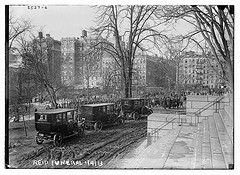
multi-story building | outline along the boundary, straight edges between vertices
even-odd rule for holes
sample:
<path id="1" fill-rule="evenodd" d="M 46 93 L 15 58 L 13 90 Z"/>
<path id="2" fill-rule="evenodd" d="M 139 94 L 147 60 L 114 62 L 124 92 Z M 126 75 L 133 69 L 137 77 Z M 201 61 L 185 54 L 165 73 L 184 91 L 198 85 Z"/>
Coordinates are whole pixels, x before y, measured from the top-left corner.
<path id="1" fill-rule="evenodd" d="M 211 59 L 203 57 L 202 55 L 194 53 L 195 52 L 187 52 L 189 53 L 185 53 L 185 57 L 182 60 L 180 64 L 179 71 L 179 81 L 182 86 L 188 86 L 189 88 L 196 87 L 200 88 L 200 87 L 204 88 L 208 87 L 209 88 L 217 88 L 221 86 L 222 82 L 222 80 L 218 77 L 221 76 L 222 72 L 216 59 L 212 56 L 211 55 Z"/>
<path id="2" fill-rule="evenodd" d="M 147 55 L 139 55 L 141 54 L 137 55 L 134 61 L 134 70 L 135 70 L 133 78 L 133 86 L 135 86 L 135 90 L 138 87 L 145 87 L 147 91 L 159 91 L 164 89 L 169 91 L 172 87 L 175 81 L 175 76 L 174 76 L 176 71 L 175 67 L 170 64 L 165 60 L 162 58 L 157 56 L 157 55 L 153 56 Z M 142 89 L 144 88 L 139 88 Z"/>
<path id="3" fill-rule="evenodd" d="M 158 92 L 164 89 L 169 89 L 175 80 L 175 67 L 168 64 L 166 60 L 157 56 L 153 56 L 138 54 L 135 58 L 133 64 L 132 87 L 134 95 L 138 95 L 146 91 L 152 92 L 154 91 Z M 112 86 L 123 90 L 123 79 L 121 76 L 121 70 L 112 57 L 104 57 L 102 67 L 104 85 Z"/>
<path id="4" fill-rule="evenodd" d="M 62 64 L 61 68 L 62 72 L 62 83 L 67 86 L 71 86 L 77 89 L 91 88 L 98 87 L 102 84 L 102 61 L 104 57 L 108 57 L 108 55 L 103 53 L 99 48 L 102 47 L 102 43 L 96 46 L 97 42 L 97 38 L 87 36 L 87 31 L 83 30 L 82 36 L 77 38 L 74 37 L 62 38 L 61 42 L 62 44 L 61 48 L 62 54 Z"/>
<path id="5" fill-rule="evenodd" d="M 62 81 L 65 85 L 74 87 L 75 89 L 94 88 L 98 88 L 110 90 L 123 90 L 123 79 L 121 70 L 119 66 L 111 55 L 105 51 L 92 46 L 99 42 L 96 38 L 87 36 L 86 31 L 83 31 L 82 37 L 78 38 L 73 37 L 69 38 L 62 38 L 61 42 L 62 58 Z M 171 84 L 175 81 L 175 67 L 171 67 L 171 65 L 165 60 L 156 56 L 152 56 L 140 54 L 137 54 L 134 60 L 133 67 L 133 75 L 132 79 L 133 91 L 142 91 L 147 88 L 150 89 L 154 88 L 163 89 L 170 88 Z M 102 38 L 103 43 L 109 42 L 105 47 L 110 44 L 115 45 L 115 41 L 113 36 L 112 40 L 108 41 Z M 125 47 L 125 43 L 122 41 L 120 46 Z"/>
<path id="6" fill-rule="evenodd" d="M 56 40 L 49 35 L 51 34 L 46 34 L 46 36 L 45 40 L 48 44 L 48 47 L 51 47 L 47 49 L 48 54 L 48 58 L 49 74 L 50 80 L 55 86 L 60 87 L 61 83 L 61 42 L 57 40 Z"/>
<path id="7" fill-rule="evenodd" d="M 76 52 L 76 47 L 78 40 L 74 37 L 69 37 L 65 38 L 62 38 L 61 41 L 61 53 L 62 57 L 61 72 L 61 78 L 62 84 L 63 84 L 67 86 L 73 86 L 75 82 L 75 66 L 77 51 Z"/>

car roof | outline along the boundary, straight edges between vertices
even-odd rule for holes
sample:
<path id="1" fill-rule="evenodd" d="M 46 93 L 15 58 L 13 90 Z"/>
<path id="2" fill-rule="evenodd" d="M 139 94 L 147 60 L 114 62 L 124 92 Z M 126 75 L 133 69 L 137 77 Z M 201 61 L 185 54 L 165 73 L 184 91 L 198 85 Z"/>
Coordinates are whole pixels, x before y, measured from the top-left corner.
<path id="1" fill-rule="evenodd" d="M 88 107 L 93 107 L 104 106 L 109 105 L 113 105 L 116 103 L 101 103 L 97 104 L 88 104 L 82 106 L 85 107 L 87 106 Z"/>
<path id="2" fill-rule="evenodd" d="M 75 111 L 75 109 L 65 108 L 58 108 L 60 109 L 55 109 L 41 110 L 35 112 L 35 113 L 42 114 L 55 114 L 62 113 L 66 112 Z"/>
<path id="3" fill-rule="evenodd" d="M 120 100 L 141 100 L 146 98 L 123 98 Z"/>

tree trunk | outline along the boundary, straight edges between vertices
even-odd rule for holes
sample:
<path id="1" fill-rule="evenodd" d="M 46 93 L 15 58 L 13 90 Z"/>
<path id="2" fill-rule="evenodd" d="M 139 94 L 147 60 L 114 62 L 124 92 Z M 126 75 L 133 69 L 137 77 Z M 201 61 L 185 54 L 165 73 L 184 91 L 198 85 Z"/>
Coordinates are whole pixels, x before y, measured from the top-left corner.
<path id="1" fill-rule="evenodd" d="M 129 84 L 128 86 L 129 82 L 128 84 L 127 80 L 125 80 L 125 88 L 124 86 L 125 92 L 125 98 L 129 98 Z"/>
<path id="2" fill-rule="evenodd" d="M 228 66 L 229 80 L 229 86 L 232 91 L 233 91 L 234 87 L 234 75 L 233 70 L 234 72 L 233 67 L 231 63 L 228 63 L 227 66 Z"/>
<path id="3" fill-rule="evenodd" d="M 132 96 L 132 70 L 130 66 L 128 74 L 128 78 L 129 84 L 128 82 L 129 88 L 128 86 L 129 94 L 129 98 L 133 97 Z"/>
<path id="4" fill-rule="evenodd" d="M 49 96 L 50 96 L 51 102 L 54 108 L 56 109 L 57 107 L 56 93 L 53 88 L 52 88 L 45 84 L 46 90 Z"/>

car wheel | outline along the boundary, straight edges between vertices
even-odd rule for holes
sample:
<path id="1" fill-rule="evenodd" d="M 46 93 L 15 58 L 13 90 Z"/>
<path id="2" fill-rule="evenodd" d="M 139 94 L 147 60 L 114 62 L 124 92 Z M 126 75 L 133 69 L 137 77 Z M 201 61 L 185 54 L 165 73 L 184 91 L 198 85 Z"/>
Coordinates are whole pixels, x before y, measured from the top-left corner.
<path id="1" fill-rule="evenodd" d="M 78 136 L 80 136 L 84 135 L 84 127 L 82 125 L 80 128 L 79 126 L 78 132 Z"/>
<path id="2" fill-rule="evenodd" d="M 86 124 L 85 123 L 84 128 L 87 130 L 91 129 L 90 128 L 90 126 Z"/>
<path id="3" fill-rule="evenodd" d="M 38 136 L 36 136 L 35 139 L 37 144 L 42 144 L 44 140 Z"/>
<path id="4" fill-rule="evenodd" d="M 59 132 L 55 134 L 53 138 L 54 144 L 56 146 L 61 146 L 63 138 L 62 134 Z"/>
<path id="5" fill-rule="evenodd" d="M 148 115 L 152 114 L 154 112 L 150 109 L 148 112 Z"/>
<path id="6" fill-rule="evenodd" d="M 135 111 L 132 115 L 133 118 L 136 122 L 139 118 L 139 114 L 136 112 Z"/>
<path id="7" fill-rule="evenodd" d="M 124 119 L 120 117 L 120 118 L 117 119 L 117 125 L 121 125 L 124 124 Z"/>
<path id="8" fill-rule="evenodd" d="M 95 131 L 99 131 L 102 130 L 103 125 L 101 121 L 99 121 L 94 124 L 94 129 Z"/>

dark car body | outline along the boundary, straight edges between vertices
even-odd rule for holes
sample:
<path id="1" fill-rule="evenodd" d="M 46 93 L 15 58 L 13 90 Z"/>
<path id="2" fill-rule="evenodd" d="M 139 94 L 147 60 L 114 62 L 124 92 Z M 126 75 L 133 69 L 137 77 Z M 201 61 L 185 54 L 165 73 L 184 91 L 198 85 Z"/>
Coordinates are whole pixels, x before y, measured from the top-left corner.
<path id="1" fill-rule="evenodd" d="M 62 141 L 62 139 L 75 135 L 79 135 L 83 134 L 84 130 L 84 121 L 79 120 L 79 117 L 74 109 L 62 108 L 60 109 L 52 109 L 39 111 L 35 112 L 35 127 L 37 131 L 36 141 L 39 145 L 40 144 L 45 140 L 53 140 L 55 145 L 57 146 L 61 145 Z"/>
<path id="2" fill-rule="evenodd" d="M 113 103 L 101 103 L 99 104 L 89 104 L 81 106 L 80 111 L 81 111 L 81 115 L 80 116 L 85 122 L 85 127 L 88 128 L 94 127 L 94 128 L 96 131 L 101 130 L 103 126 L 115 124 L 120 124 L 124 123 L 124 121 L 122 117 L 118 115 L 117 111 L 116 110 L 116 105 Z"/>
<path id="3" fill-rule="evenodd" d="M 147 100 L 143 98 L 124 98 L 122 99 L 121 100 L 121 108 L 126 119 L 127 118 L 131 118 L 135 120 L 137 120 L 150 114 L 154 111 L 147 106 Z"/>

